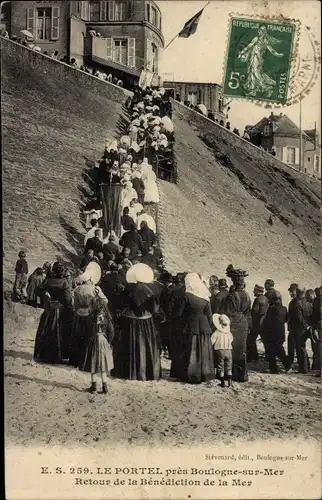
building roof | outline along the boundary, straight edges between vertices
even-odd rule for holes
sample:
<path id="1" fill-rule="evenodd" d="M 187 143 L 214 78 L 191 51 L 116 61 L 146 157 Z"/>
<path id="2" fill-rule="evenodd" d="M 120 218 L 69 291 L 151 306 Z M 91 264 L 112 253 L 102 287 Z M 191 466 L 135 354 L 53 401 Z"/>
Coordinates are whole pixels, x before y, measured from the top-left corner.
<path id="1" fill-rule="evenodd" d="M 255 134 L 261 132 L 263 132 L 265 125 L 274 124 L 274 133 L 276 136 L 293 137 L 300 137 L 300 130 L 298 126 L 285 114 L 281 113 L 276 115 L 272 112 L 270 116 L 262 118 L 251 130 L 251 134 Z M 307 131 L 303 131 L 303 137 L 310 141 L 315 140 L 305 132 Z"/>
<path id="2" fill-rule="evenodd" d="M 212 82 L 198 82 L 184 81 L 180 81 L 166 80 L 163 82 L 163 86 L 170 85 L 174 85 L 172 84 L 179 85 L 210 85 L 219 87 L 223 87 L 220 84 Z"/>

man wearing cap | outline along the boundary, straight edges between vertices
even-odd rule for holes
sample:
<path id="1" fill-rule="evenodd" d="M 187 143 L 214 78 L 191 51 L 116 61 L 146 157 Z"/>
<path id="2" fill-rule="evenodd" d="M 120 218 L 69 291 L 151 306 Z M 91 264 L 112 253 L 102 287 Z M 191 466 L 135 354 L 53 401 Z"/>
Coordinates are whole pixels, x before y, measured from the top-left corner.
<path id="1" fill-rule="evenodd" d="M 287 339 L 287 352 L 290 359 L 292 363 L 294 362 L 295 352 L 295 344 L 294 335 L 291 329 L 291 326 L 289 321 L 288 323 L 288 329 L 289 331 Z M 298 287 L 298 283 L 291 283 L 291 284 L 288 290 L 291 298 L 289 305 L 288 313 L 288 317 L 289 319 L 292 315 L 292 310 L 295 306 L 296 300 L 296 291 Z"/>
<path id="2" fill-rule="evenodd" d="M 212 312 L 214 314 L 219 312 L 221 304 L 222 301 L 228 296 L 229 292 L 227 282 L 228 281 L 224 278 L 220 279 L 219 278 L 218 285 L 219 292 L 217 293 L 212 295 L 210 301 Z"/>
<path id="3" fill-rule="evenodd" d="M 268 298 L 264 294 L 264 287 L 259 285 L 255 285 L 253 294 L 255 298 L 253 304 L 251 312 L 252 322 L 252 326 L 249 334 L 247 340 L 247 361 L 258 361 L 258 353 L 257 348 L 256 341 L 261 332 L 261 327 L 269 306 Z M 264 342 L 266 357 L 267 355 L 267 350 Z"/>
<path id="4" fill-rule="evenodd" d="M 94 233 L 94 237 L 88 239 L 85 248 L 85 252 L 90 249 L 91 249 L 95 252 L 94 253 L 96 257 L 98 252 L 103 250 L 103 243 L 101 239 L 101 233 L 100 229 L 96 229 Z"/>
<path id="5" fill-rule="evenodd" d="M 297 352 L 299 366 L 298 369 L 298 373 L 308 373 L 309 369 L 309 360 L 306 348 L 306 342 L 309 337 L 312 309 L 312 305 L 307 300 L 305 296 L 306 291 L 304 287 L 298 286 L 296 293 L 296 297 L 290 309 L 289 328 L 294 336 L 296 352 Z"/>
<path id="6" fill-rule="evenodd" d="M 270 296 L 271 301 L 264 319 L 263 319 L 261 331 L 267 350 L 270 373 L 278 374 L 278 369 L 276 359 L 277 358 L 282 362 L 287 373 L 290 369 L 291 363 L 286 353 L 283 344 L 285 341 L 285 324 L 287 321 L 287 309 L 282 305 L 281 300 L 282 298 L 280 293 L 276 291 L 273 291 Z"/>

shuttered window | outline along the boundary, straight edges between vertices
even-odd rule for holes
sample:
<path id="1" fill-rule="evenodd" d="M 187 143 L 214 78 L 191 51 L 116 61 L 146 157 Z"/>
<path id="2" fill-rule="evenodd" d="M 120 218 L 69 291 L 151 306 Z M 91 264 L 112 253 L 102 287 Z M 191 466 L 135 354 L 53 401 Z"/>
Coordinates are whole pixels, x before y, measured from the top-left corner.
<path id="1" fill-rule="evenodd" d="M 147 45 L 146 56 L 146 68 L 150 71 L 152 71 L 153 62 L 152 47 L 152 43 L 150 39 L 147 39 L 146 41 Z"/>
<path id="2" fill-rule="evenodd" d="M 110 20 L 114 20 L 114 1 L 110 0 L 108 3 L 108 19 Z"/>
<path id="3" fill-rule="evenodd" d="M 135 50 L 135 38 L 129 38 L 128 41 L 128 66 L 131 67 L 135 67 L 136 63 Z"/>
<path id="4" fill-rule="evenodd" d="M 36 40 L 57 40 L 59 37 L 59 25 L 60 11 L 59 7 L 41 7 L 37 8 L 27 8 L 27 18 L 26 29 L 31 32 L 34 36 Z"/>
<path id="5" fill-rule="evenodd" d="M 81 4 L 80 9 L 81 15 L 81 19 L 87 21 L 89 20 L 89 1 L 81 1 L 80 4 Z"/>
<path id="6" fill-rule="evenodd" d="M 89 4 L 89 17 L 90 21 L 99 21 L 100 19 L 100 6 L 101 2 L 99 1 L 91 1 Z"/>
<path id="7" fill-rule="evenodd" d="M 27 8 L 27 22 L 26 27 L 27 31 L 28 31 L 33 34 L 34 38 L 35 36 L 35 13 L 34 8 Z"/>
<path id="8" fill-rule="evenodd" d="M 57 40 L 59 37 L 59 21 L 60 11 L 59 7 L 53 7 L 52 9 L 51 28 L 51 40 Z"/>
<path id="9" fill-rule="evenodd" d="M 100 4 L 100 19 L 101 21 L 105 21 L 108 20 L 108 1 L 101 1 Z"/>
<path id="10" fill-rule="evenodd" d="M 106 55 L 107 59 L 112 59 L 113 57 L 113 39 L 111 38 L 107 38 L 106 41 Z"/>
<path id="11" fill-rule="evenodd" d="M 295 155 L 296 148 L 287 147 L 287 151 L 286 162 L 289 164 L 296 164 L 295 159 L 296 153 Z"/>

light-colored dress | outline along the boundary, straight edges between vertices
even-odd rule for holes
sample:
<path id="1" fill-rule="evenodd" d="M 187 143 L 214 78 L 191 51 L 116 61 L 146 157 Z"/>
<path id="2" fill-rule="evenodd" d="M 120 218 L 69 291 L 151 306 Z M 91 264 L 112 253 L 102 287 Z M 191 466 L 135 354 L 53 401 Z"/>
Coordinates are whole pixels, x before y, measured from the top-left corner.
<path id="1" fill-rule="evenodd" d="M 145 202 L 150 203 L 159 203 L 160 199 L 159 198 L 159 193 L 156 181 L 156 176 L 152 169 L 152 166 L 149 166 L 148 169 L 144 170 L 144 172 L 142 172 L 142 179 L 145 185 Z"/>

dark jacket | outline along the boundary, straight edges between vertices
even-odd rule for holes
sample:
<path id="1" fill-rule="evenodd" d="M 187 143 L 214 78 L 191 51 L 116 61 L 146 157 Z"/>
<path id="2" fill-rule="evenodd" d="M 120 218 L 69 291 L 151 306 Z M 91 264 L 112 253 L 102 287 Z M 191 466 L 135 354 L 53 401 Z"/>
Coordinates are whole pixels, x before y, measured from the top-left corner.
<path id="1" fill-rule="evenodd" d="M 125 248 L 129 248 L 131 251 L 129 258 L 130 260 L 134 258 L 136 255 L 138 250 L 143 251 L 143 242 L 141 237 L 137 231 L 135 231 L 131 230 L 123 234 L 122 239 L 121 237 L 120 244 Z"/>
<path id="2" fill-rule="evenodd" d="M 102 278 L 101 285 L 102 290 L 106 297 L 109 299 L 114 295 L 112 294 L 118 293 L 123 290 L 126 284 L 126 282 L 124 278 L 120 275 L 118 271 L 116 271 L 106 275 Z"/>
<path id="3" fill-rule="evenodd" d="M 49 278 L 44 281 L 41 288 L 44 292 L 48 292 L 50 296 L 50 303 L 52 304 L 56 303 L 61 305 L 65 307 L 71 307 L 72 299 L 71 290 L 69 286 L 66 278 Z"/>
<path id="4" fill-rule="evenodd" d="M 221 302 L 228 296 L 229 292 L 226 288 L 221 288 L 218 293 L 211 296 L 210 301 L 211 308 L 212 312 L 212 314 L 219 313 Z"/>
<path id="5" fill-rule="evenodd" d="M 141 262 L 142 263 L 147 265 L 153 269 L 153 270 L 157 268 L 157 260 L 154 254 L 151 254 L 149 253 L 142 257 Z"/>
<path id="6" fill-rule="evenodd" d="M 262 324 L 261 335 L 265 343 L 284 342 L 285 340 L 285 324 L 288 318 L 287 308 L 283 306 L 279 303 L 269 305 L 265 318 L 264 317 Z"/>
<path id="7" fill-rule="evenodd" d="M 131 180 L 133 187 L 139 196 L 139 194 L 144 194 L 145 188 L 145 186 L 143 180 L 137 177 L 136 177 Z"/>
<path id="8" fill-rule="evenodd" d="M 128 215 L 122 215 L 121 218 L 121 224 L 124 230 L 125 231 L 129 231 L 134 223 L 134 221 L 132 217 Z"/>
<path id="9" fill-rule="evenodd" d="M 274 295 L 276 291 L 275 288 L 272 288 L 268 290 L 265 294 L 265 296 L 268 300 L 269 304 L 271 303 L 271 299 L 273 295 Z"/>
<path id="10" fill-rule="evenodd" d="M 313 327 L 317 330 L 319 330 L 320 327 L 321 329 L 321 297 L 316 296 L 313 302 L 312 313 L 311 322 Z"/>
<path id="11" fill-rule="evenodd" d="M 268 298 L 264 295 L 260 295 L 257 297 L 255 297 L 252 308 L 251 312 L 252 320 L 252 326 L 253 330 L 259 332 L 260 329 L 263 321 L 267 312 L 269 305 Z"/>
<path id="12" fill-rule="evenodd" d="M 98 252 L 103 250 L 103 244 L 101 240 L 98 237 L 94 236 L 93 238 L 89 238 L 87 241 L 85 248 L 85 252 L 90 249 L 94 250 L 95 253 L 99 253 Z"/>
<path id="13" fill-rule="evenodd" d="M 28 266 L 27 262 L 24 258 L 20 258 L 22 259 L 17 260 L 16 264 L 15 271 L 17 274 L 28 274 Z"/>
<path id="14" fill-rule="evenodd" d="M 151 246 L 156 242 L 156 237 L 154 231 L 149 228 L 150 227 L 146 227 L 144 228 L 139 230 L 139 233 L 142 239 L 144 248 L 144 253 L 146 253 Z"/>
<path id="15" fill-rule="evenodd" d="M 304 333 L 309 327 L 311 323 L 312 309 L 312 304 L 307 301 L 305 297 L 301 298 L 295 297 L 297 298 L 292 299 L 289 305 L 289 314 L 288 327 L 290 331 L 298 335 L 303 335 Z"/>

